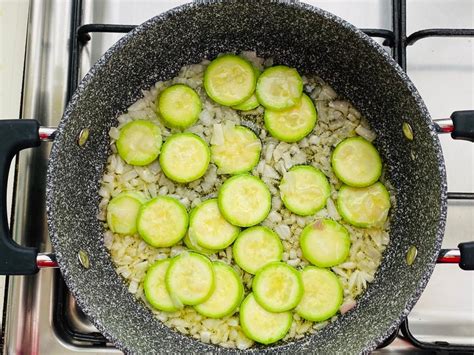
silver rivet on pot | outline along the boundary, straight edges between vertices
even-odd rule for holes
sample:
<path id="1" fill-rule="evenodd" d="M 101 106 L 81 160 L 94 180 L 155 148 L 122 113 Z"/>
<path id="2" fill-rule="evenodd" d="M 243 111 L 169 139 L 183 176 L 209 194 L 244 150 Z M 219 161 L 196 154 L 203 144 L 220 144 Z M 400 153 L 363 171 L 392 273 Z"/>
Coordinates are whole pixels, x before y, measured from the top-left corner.
<path id="1" fill-rule="evenodd" d="M 406 262 L 408 266 L 411 266 L 414 262 L 417 256 L 417 249 L 414 245 L 410 246 L 406 254 Z"/>
<path id="2" fill-rule="evenodd" d="M 414 137 L 412 128 L 409 123 L 405 122 L 404 122 L 402 126 L 402 130 L 404 135 L 408 140 L 413 141 Z"/>
<path id="3" fill-rule="evenodd" d="M 88 128 L 85 128 L 80 131 L 80 132 L 77 139 L 77 144 L 81 147 L 83 147 L 86 143 L 88 140 L 90 132 Z"/>
<path id="4" fill-rule="evenodd" d="M 80 250 L 78 253 L 78 257 L 79 261 L 84 268 L 89 269 L 90 267 L 90 263 L 88 255 L 84 250 Z"/>

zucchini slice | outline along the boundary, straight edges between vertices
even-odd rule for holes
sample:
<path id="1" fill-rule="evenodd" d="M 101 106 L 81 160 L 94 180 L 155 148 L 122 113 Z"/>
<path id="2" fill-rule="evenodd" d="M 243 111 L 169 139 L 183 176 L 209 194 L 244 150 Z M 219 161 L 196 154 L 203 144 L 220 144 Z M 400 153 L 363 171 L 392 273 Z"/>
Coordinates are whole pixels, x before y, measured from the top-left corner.
<path id="1" fill-rule="evenodd" d="M 172 259 L 165 259 L 155 262 L 148 270 L 144 282 L 144 291 L 147 301 L 156 309 L 168 312 L 174 312 L 179 309 L 173 302 L 166 288 L 165 281 L 165 276 Z"/>
<path id="2" fill-rule="evenodd" d="M 231 224 L 224 219 L 219 210 L 217 199 L 210 199 L 203 202 L 194 208 L 190 215 L 189 235 L 201 248 L 217 250 L 225 248 L 234 242 L 240 232 L 240 228 Z"/>
<path id="3" fill-rule="evenodd" d="M 145 201 L 144 196 L 137 192 L 122 192 L 112 199 L 110 201 L 107 207 L 107 222 L 108 226 L 112 232 L 120 234 L 135 234 L 137 231 L 137 218 L 141 205 Z"/>
<path id="4" fill-rule="evenodd" d="M 240 307 L 240 324 L 246 336 L 255 341 L 264 344 L 271 344 L 283 338 L 287 333 L 291 326 L 293 317 L 291 312 L 284 312 L 276 313 L 270 312 L 261 307 L 255 299 L 254 294 L 250 293 L 243 301 Z"/>
<path id="5" fill-rule="evenodd" d="M 142 205 L 139 212 L 137 220 L 137 228 L 140 235 L 145 242 L 154 247 L 169 247 L 175 244 L 183 238 L 186 233 L 188 226 L 188 214 L 185 207 L 177 200 L 171 197 L 163 196 L 159 196 Z"/>
<path id="6" fill-rule="evenodd" d="M 197 252 L 205 255 L 209 255 L 213 254 L 217 252 L 216 250 L 212 250 L 201 247 L 195 240 L 196 239 L 190 238 L 189 231 L 186 235 L 183 240 L 184 244 L 190 249 Z"/>
<path id="7" fill-rule="evenodd" d="M 256 301 L 265 309 L 270 312 L 281 312 L 288 311 L 296 307 L 302 298 L 303 292 L 303 285 L 300 273 L 294 268 L 283 262 L 278 261 L 267 264 L 258 271 L 252 283 L 252 288 Z"/>
<path id="8" fill-rule="evenodd" d="M 162 142 L 161 132 L 160 128 L 150 121 L 142 120 L 135 120 L 126 124 L 120 129 L 119 136 L 116 142 L 117 151 L 120 156 L 127 164 L 139 166 L 144 166 L 149 164 L 155 160 L 159 155 Z"/>
<path id="9" fill-rule="evenodd" d="M 341 181 L 347 185 L 357 187 L 364 187 L 372 185 L 380 178 L 382 171 L 382 162 L 379 154 L 376 148 L 368 141 L 361 137 L 352 137 L 341 141 L 336 147 L 332 155 L 331 160 L 332 167 L 335 174 Z"/>
<path id="10" fill-rule="evenodd" d="M 200 254 L 192 252 L 185 252 L 173 258 L 165 277 L 166 288 L 170 294 L 172 299 L 176 299 L 184 305 L 196 305 L 205 301 L 210 297 L 214 290 L 214 273 L 212 264 L 208 258 Z"/>
<path id="11" fill-rule="evenodd" d="M 275 111 L 269 109 L 265 110 L 264 117 L 265 126 L 272 136 L 282 141 L 289 142 L 296 142 L 302 139 L 312 131 L 316 124 L 317 120 L 317 112 L 311 99 L 305 94 L 300 99 L 296 104 L 289 108 L 282 111 Z"/>
<path id="12" fill-rule="evenodd" d="M 204 302 L 198 305 L 194 306 L 197 312 L 207 317 L 214 318 L 222 318 L 233 314 L 242 301 L 244 294 L 244 290 L 242 281 L 238 274 L 231 266 L 219 261 L 212 262 L 214 272 L 215 284 L 214 290 L 210 297 Z"/>
<path id="13" fill-rule="evenodd" d="M 240 104 L 238 105 L 232 106 L 232 108 L 237 110 L 244 111 L 249 111 L 254 109 L 258 107 L 260 104 L 255 94 L 252 94 L 252 96 Z"/>
<path id="14" fill-rule="evenodd" d="M 191 133 L 179 133 L 171 136 L 166 140 L 163 146 L 159 161 L 164 174 L 170 179 L 176 182 L 183 183 L 187 183 L 198 179 L 204 175 L 208 167 L 210 160 L 210 150 L 207 144 L 203 139 L 196 135 Z"/>
<path id="15" fill-rule="evenodd" d="M 247 100 L 254 92 L 256 85 L 256 76 L 252 64 L 246 60 L 236 55 L 228 54 L 219 57 L 213 60 L 206 69 L 204 75 L 204 87 L 209 97 L 216 102 L 225 106 L 232 106 L 240 104 Z"/>
<path id="16" fill-rule="evenodd" d="M 222 144 L 217 144 L 217 139 L 214 139 L 215 144 L 211 145 L 211 153 L 212 161 L 218 166 L 221 173 L 228 174 L 236 174 L 250 171 L 258 164 L 262 147 L 261 142 L 254 132 L 247 127 L 241 126 L 224 125 L 222 129 L 224 138 Z"/>
<path id="17" fill-rule="evenodd" d="M 285 207 L 294 213 L 303 216 L 312 215 L 324 207 L 330 194 L 330 186 L 327 177 L 318 169 L 311 166 L 293 166 L 283 177 L 279 186 L 280 194 Z"/>
<path id="18" fill-rule="evenodd" d="M 257 100 L 267 109 L 278 111 L 279 110 L 284 110 L 296 105 L 300 100 L 303 90 L 303 81 L 296 69 L 281 65 L 265 69 L 258 79 L 256 89 Z"/>
<path id="19" fill-rule="evenodd" d="M 346 228 L 337 222 L 330 219 L 320 219 L 304 228 L 300 237 L 300 246 L 304 256 L 311 264 L 321 267 L 331 267 L 339 264 L 345 261 L 349 255 L 351 243 L 349 233 Z"/>
<path id="20" fill-rule="evenodd" d="M 389 210 L 391 206 L 389 193 L 382 183 L 378 182 L 370 186 L 360 188 L 343 185 L 338 192 L 337 205 L 339 212 L 345 221 L 357 227 L 372 227 L 381 226 L 387 219 Z"/>
<path id="21" fill-rule="evenodd" d="M 266 218 L 271 209 L 271 195 L 269 190 L 265 183 L 258 178 L 249 174 L 240 174 L 232 177 L 225 181 L 218 191 L 218 202 L 219 208 L 222 214 L 227 221 L 234 225 L 242 227 L 249 227 L 258 224 Z"/>
<path id="22" fill-rule="evenodd" d="M 329 270 L 312 266 L 306 266 L 301 272 L 303 282 L 304 290 L 303 296 L 299 304 L 296 308 L 296 312 L 303 318 L 310 321 L 319 322 L 325 321 L 336 314 L 343 301 L 343 289 L 339 280 L 335 274 Z"/>
<path id="23" fill-rule="evenodd" d="M 136 190 L 127 190 L 129 191 L 124 191 L 119 194 L 122 196 L 128 196 L 134 198 L 138 200 L 142 203 L 144 203 L 148 200 L 147 199 L 144 194 L 140 191 Z"/>
<path id="24" fill-rule="evenodd" d="M 201 101 L 197 93 L 193 89 L 186 85 L 182 84 L 176 84 L 167 88 L 161 93 L 157 102 L 157 108 L 166 125 L 171 128 L 185 129 L 191 126 L 198 120 L 202 107 Z"/>
<path id="25" fill-rule="evenodd" d="M 242 231 L 236 240 L 233 246 L 233 257 L 238 266 L 247 272 L 253 274 L 268 263 L 281 260 L 283 252 L 283 246 L 279 237 L 275 232 L 268 228 L 263 226 L 255 226 Z"/>

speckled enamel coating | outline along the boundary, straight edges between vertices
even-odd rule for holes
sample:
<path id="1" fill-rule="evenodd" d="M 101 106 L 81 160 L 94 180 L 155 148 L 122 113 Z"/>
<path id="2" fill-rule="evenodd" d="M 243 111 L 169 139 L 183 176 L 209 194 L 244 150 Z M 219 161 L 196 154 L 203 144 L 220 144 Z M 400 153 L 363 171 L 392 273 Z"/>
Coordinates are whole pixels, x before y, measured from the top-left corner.
<path id="1" fill-rule="evenodd" d="M 368 352 L 392 332 L 415 304 L 430 277 L 441 243 L 446 219 L 446 181 L 444 164 L 439 142 L 428 113 L 418 93 L 405 74 L 382 48 L 353 26 L 326 12 L 304 4 L 279 1 L 211 1 L 201 1 L 166 12 L 144 23 L 122 39 L 104 55 L 85 77 L 67 108 L 53 146 L 48 172 L 47 201 L 50 234 L 65 281 L 83 310 L 106 337 L 127 353 L 146 354 L 166 352 L 233 352 L 213 345 L 204 344 L 174 331 L 161 324 L 144 305 L 135 300 L 117 274 L 103 243 L 102 228 L 97 218 L 99 182 L 105 166 L 109 142 L 108 129 L 117 123 L 115 118 L 140 96 L 140 90 L 147 88 L 156 81 L 173 77 L 182 65 L 200 62 L 203 57 L 212 58 L 222 52 L 238 52 L 242 50 L 256 50 L 261 57 L 275 57 L 275 62 L 294 66 L 302 73 L 316 73 L 352 102 L 370 121 L 378 136 L 375 143 L 388 167 L 387 175 L 397 191 L 398 207 L 392 211 L 391 241 L 375 280 L 359 300 L 356 308 L 316 334 L 295 342 L 274 344 L 268 347 L 255 347 L 247 352 L 317 352 L 323 354 Z M 90 127 L 91 134 L 88 143 L 82 148 L 76 144 L 77 136 L 83 127 Z M 411 268 L 405 264 L 405 253 L 412 244 L 418 248 L 418 256 Z M 91 266 L 86 270 L 80 265 L 77 254 L 80 249 L 88 253 Z M 405 140 L 401 124 L 408 121 L 414 130 L 414 141 Z"/>

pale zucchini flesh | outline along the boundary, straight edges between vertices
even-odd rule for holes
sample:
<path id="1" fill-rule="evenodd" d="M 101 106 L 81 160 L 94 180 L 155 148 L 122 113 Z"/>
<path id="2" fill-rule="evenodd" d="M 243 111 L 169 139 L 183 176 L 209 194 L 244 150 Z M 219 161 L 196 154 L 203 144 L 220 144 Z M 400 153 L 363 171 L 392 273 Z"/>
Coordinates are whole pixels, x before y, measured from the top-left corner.
<path id="1" fill-rule="evenodd" d="M 303 294 L 303 283 L 299 272 L 294 268 L 283 262 L 271 262 L 258 270 L 252 284 L 252 288 L 255 299 L 263 308 L 270 312 L 281 312 L 288 311 L 296 307 L 300 301 Z"/>
<path id="2" fill-rule="evenodd" d="M 329 319 L 337 313 L 343 301 L 343 289 L 339 280 L 335 274 L 330 270 L 307 265 L 301 272 L 303 282 L 304 290 L 303 296 L 300 302 L 296 308 L 296 312 L 303 318 L 310 321 L 321 322 Z"/>
<path id="3" fill-rule="evenodd" d="M 150 121 L 144 120 L 135 120 L 126 124 L 120 129 L 119 136 L 116 142 L 117 151 L 120 156 L 127 164 L 139 166 L 147 165 L 153 162 L 159 156 L 162 143 L 161 131 L 159 127 Z"/>
<path id="4" fill-rule="evenodd" d="M 191 133 L 179 133 L 171 136 L 166 140 L 163 146 L 159 161 L 164 174 L 170 179 L 176 182 L 187 183 L 198 179 L 206 173 L 210 160 L 210 151 L 208 145 L 203 139 L 196 135 Z"/>
<path id="5" fill-rule="evenodd" d="M 217 252 L 217 250 L 212 250 L 204 248 L 200 246 L 199 245 L 194 238 L 191 238 L 189 234 L 189 229 L 188 232 L 183 239 L 183 241 L 187 248 L 191 250 L 205 255 L 209 255 L 213 254 Z"/>
<path id="6" fill-rule="evenodd" d="M 163 196 L 159 196 L 142 205 L 139 212 L 137 220 L 137 228 L 140 235 L 145 242 L 154 247 L 169 247 L 175 244 L 183 238 L 186 233 L 188 226 L 188 214 L 185 207 L 177 200 L 171 197 Z"/>
<path id="7" fill-rule="evenodd" d="M 295 106 L 300 100 L 303 90 L 303 82 L 301 77 L 295 69 L 280 65 L 265 69 L 259 77 L 257 82 L 256 93 L 258 101 L 267 109 L 276 110 L 283 110 Z"/>
<path id="8" fill-rule="evenodd" d="M 173 302 L 166 288 L 165 281 L 165 276 L 171 261 L 171 259 L 166 259 L 155 262 L 147 271 L 144 283 L 144 291 L 147 301 L 156 309 L 168 312 L 173 312 L 179 309 Z"/>
<path id="9" fill-rule="evenodd" d="M 252 65 L 247 60 L 235 55 L 228 54 L 219 57 L 213 60 L 206 69 L 204 75 L 204 87 L 209 97 L 216 102 L 222 105 L 229 106 L 239 105 L 248 99 L 254 92 L 256 84 L 256 76 Z"/>
<path id="10" fill-rule="evenodd" d="M 218 167 L 221 174 L 237 174 L 247 172 L 253 169 L 257 164 L 259 160 L 262 147 L 261 141 L 249 128 L 242 126 L 224 125 L 222 128 L 223 140 L 218 143 L 216 138 L 211 146 L 211 156 L 212 160 Z"/>
<path id="11" fill-rule="evenodd" d="M 291 326 L 293 317 L 291 312 L 282 312 L 278 313 L 270 312 L 261 307 L 255 299 L 253 293 L 250 293 L 243 301 L 240 307 L 240 324 L 244 332 L 250 339 L 263 344 L 271 344 L 283 338 L 287 333 Z"/>
<path id="12" fill-rule="evenodd" d="M 326 176 L 318 169 L 311 166 L 294 166 L 284 176 L 280 183 L 279 189 L 282 200 L 286 208 L 292 212 L 299 215 L 304 216 L 312 215 L 324 207 L 330 194 L 330 185 Z"/>
<path id="13" fill-rule="evenodd" d="M 227 221 L 234 225 L 242 227 L 249 227 L 258 224 L 266 218 L 271 208 L 271 195 L 269 190 L 265 183 L 256 177 L 248 174 L 240 174 L 232 177 L 225 181 L 218 191 L 218 200 L 219 208 L 222 214 Z"/>
<path id="14" fill-rule="evenodd" d="M 111 199 L 107 207 L 107 223 L 111 231 L 115 233 L 131 235 L 137 233 L 137 219 L 140 208 L 144 199 L 140 199 L 140 195 L 127 192 L 124 192 Z"/>
<path id="15" fill-rule="evenodd" d="M 272 136 L 282 141 L 291 143 L 299 141 L 309 134 L 315 126 L 317 121 L 317 112 L 311 99 L 305 94 L 303 94 L 300 100 L 293 106 L 281 111 L 275 111 L 269 109 L 265 110 L 264 116 L 265 126 Z"/>
<path id="16" fill-rule="evenodd" d="M 373 227 L 379 227 L 383 225 L 387 219 L 389 211 L 391 206 L 389 193 L 382 183 L 378 182 L 370 186 L 360 188 L 343 185 L 338 193 L 337 204 L 338 210 L 345 221 L 355 226 L 364 228 Z"/>
<path id="17" fill-rule="evenodd" d="M 349 255 L 351 243 L 349 233 L 346 228 L 337 222 L 327 218 L 320 219 L 313 223 L 306 226 L 303 230 L 300 237 L 300 246 L 304 256 L 311 264 L 321 267 L 332 267 L 344 262 Z"/>
<path id="18" fill-rule="evenodd" d="M 256 226 L 254 227 L 248 228 L 240 233 L 233 245 L 233 257 L 238 266 L 250 274 L 255 274 L 257 271 L 268 263 L 281 260 L 283 252 L 283 245 L 278 235 L 273 231 L 267 227 L 263 226 Z"/>
<path id="19" fill-rule="evenodd" d="M 241 278 L 231 266 L 219 261 L 212 262 L 214 273 L 215 285 L 214 290 L 209 298 L 205 301 L 193 307 L 201 314 L 211 318 L 222 318 L 230 315 L 234 313 L 241 302 L 244 294 L 244 290 Z"/>
<path id="20" fill-rule="evenodd" d="M 253 93 L 249 98 L 240 104 L 234 106 L 231 108 L 241 111 L 248 111 L 256 109 L 260 104 L 255 93 Z M 261 71 L 254 65 L 252 65 L 253 67 L 256 80 L 257 80 L 261 73 Z"/>
<path id="21" fill-rule="evenodd" d="M 211 295 L 215 287 L 214 278 L 214 273 L 212 264 L 208 258 L 200 254 L 192 252 L 184 252 L 173 259 L 169 267 L 165 277 L 166 286 L 171 298 L 176 300 L 184 305 L 197 305 L 207 300 Z"/>
<path id="22" fill-rule="evenodd" d="M 332 155 L 331 160 L 332 167 L 335 174 L 341 181 L 347 185 L 357 187 L 363 187 L 370 186 L 378 180 L 382 172 L 382 162 L 379 154 L 376 148 L 368 141 L 361 137 L 352 137 L 344 140 L 337 145 Z"/>
<path id="23" fill-rule="evenodd" d="M 198 120 L 202 107 L 201 101 L 198 94 L 193 89 L 186 85 L 182 84 L 175 84 L 165 89 L 160 95 L 157 101 L 158 110 L 164 121 L 165 125 L 171 128 L 185 129 L 193 125 Z"/>
<path id="24" fill-rule="evenodd" d="M 209 199 L 194 208 L 190 216 L 189 237 L 196 241 L 199 246 L 207 250 L 212 249 L 212 250 L 223 249 L 232 244 L 237 237 L 240 231 L 240 228 L 231 224 L 225 220 L 219 210 L 217 199 Z"/>

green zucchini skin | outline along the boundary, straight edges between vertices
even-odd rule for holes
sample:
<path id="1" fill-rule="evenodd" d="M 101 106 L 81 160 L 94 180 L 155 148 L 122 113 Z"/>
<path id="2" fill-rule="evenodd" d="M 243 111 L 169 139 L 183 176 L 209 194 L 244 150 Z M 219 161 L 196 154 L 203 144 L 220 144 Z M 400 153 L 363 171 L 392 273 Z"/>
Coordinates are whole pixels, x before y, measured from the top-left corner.
<path id="1" fill-rule="evenodd" d="M 235 261 L 238 266 L 250 274 L 254 274 L 261 268 L 267 264 L 274 261 L 279 261 L 282 259 L 283 249 L 282 243 L 278 235 L 273 231 L 267 227 L 263 226 L 255 226 L 243 230 L 239 235 L 233 245 L 233 256 Z"/>
<path id="2" fill-rule="evenodd" d="M 303 81 L 296 69 L 281 65 L 266 68 L 258 79 L 256 89 L 256 95 L 259 102 L 267 109 L 277 111 L 285 110 L 294 106 L 298 103 L 303 92 Z M 287 92 L 287 95 L 282 94 Z"/>
<path id="3" fill-rule="evenodd" d="M 252 64 L 245 59 L 232 54 L 227 54 L 218 57 L 212 61 L 206 69 L 204 75 L 204 87 L 208 96 L 214 101 L 225 106 L 233 106 L 241 104 L 251 97 L 256 88 L 256 76 Z"/>
<path id="4" fill-rule="evenodd" d="M 330 195 L 331 191 L 329 181 L 322 171 L 309 165 L 301 165 L 292 167 L 282 179 L 279 187 L 282 200 L 286 208 L 292 212 L 299 215 L 304 216 L 312 215 L 326 206 L 326 202 Z"/>
<path id="5" fill-rule="evenodd" d="M 331 156 L 331 164 L 335 174 L 344 184 L 355 187 L 366 187 L 375 183 L 380 177 L 382 173 L 382 160 L 376 148 L 368 141 L 361 137 L 351 137 L 340 142 L 336 147 Z"/>
<path id="6" fill-rule="evenodd" d="M 162 169 L 165 175 L 170 179 L 179 183 L 188 183 L 200 178 L 206 173 L 210 160 L 210 150 L 206 142 L 200 137 L 192 133 L 177 133 L 167 138 L 163 145 L 159 160 Z"/>
<path id="7" fill-rule="evenodd" d="M 251 339 L 262 344 L 268 345 L 284 338 L 291 326 L 293 317 L 291 312 L 283 312 L 277 313 L 269 312 L 259 305 L 255 298 L 253 293 L 249 293 L 240 306 L 240 324 L 245 334 Z"/>
<path id="8" fill-rule="evenodd" d="M 140 209 L 145 200 L 144 196 L 141 193 L 133 191 L 127 191 L 119 194 L 110 200 L 107 207 L 107 223 L 111 231 L 115 233 L 127 235 L 134 235 L 137 231 L 137 220 Z"/>
<path id="9" fill-rule="evenodd" d="M 173 258 L 168 268 L 165 278 L 166 287 L 171 297 L 184 305 L 189 305 L 193 306 L 204 302 L 211 297 L 215 287 L 215 283 L 214 270 L 211 261 L 206 257 L 201 254 L 193 252 L 185 252 Z"/>
<path id="10" fill-rule="evenodd" d="M 351 242 L 349 233 L 346 228 L 337 222 L 330 219 L 325 218 L 308 225 L 304 228 L 300 236 L 300 245 L 304 257 L 312 264 L 322 268 L 335 266 L 345 261 L 349 255 Z"/>
<path id="11" fill-rule="evenodd" d="M 215 280 L 215 287 L 213 292 L 207 300 L 195 306 L 196 311 L 205 316 L 212 318 L 224 318 L 234 313 L 242 301 L 244 294 L 244 290 L 242 280 L 235 270 L 230 266 L 220 261 L 216 261 L 211 264 L 213 264 Z"/>
<path id="12" fill-rule="evenodd" d="M 203 202 L 192 210 L 190 216 L 190 223 L 189 232 L 200 248 L 207 250 L 218 250 L 223 249 L 232 244 L 240 232 L 240 228 L 231 224 L 224 219 L 219 210 L 217 199 L 210 199 Z"/>
<path id="13" fill-rule="evenodd" d="M 301 272 L 304 287 L 305 291 L 299 304 L 296 308 L 296 312 L 303 318 L 310 321 L 321 322 L 329 319 L 337 313 L 343 301 L 343 289 L 339 280 L 335 274 L 328 269 L 311 266 L 306 266 Z"/>
<path id="14" fill-rule="evenodd" d="M 137 219 L 137 230 L 142 239 L 148 244 L 154 247 L 169 247 L 180 241 L 185 235 L 188 229 L 189 217 L 186 209 L 177 199 L 167 196 L 159 196 L 142 205 L 139 211 Z"/>
<path id="15" fill-rule="evenodd" d="M 121 158 L 128 164 L 138 166 L 144 166 L 153 162 L 159 156 L 162 143 L 161 129 L 151 121 L 143 120 L 136 120 L 127 123 L 120 129 L 118 138 L 116 142 L 117 151 Z"/>
<path id="16" fill-rule="evenodd" d="M 317 122 L 317 112 L 311 99 L 305 94 L 303 94 L 299 101 L 293 106 L 283 110 L 273 110 L 269 109 L 265 110 L 264 117 L 265 127 L 273 137 L 285 142 L 292 143 L 299 141 L 312 132 Z"/>
<path id="17" fill-rule="evenodd" d="M 256 274 L 252 284 L 252 288 L 254 296 L 259 305 L 270 312 L 281 312 L 288 311 L 296 307 L 300 301 L 303 295 L 303 284 L 300 273 L 294 268 L 283 262 L 271 262 L 262 267 Z"/>
<path id="18" fill-rule="evenodd" d="M 194 125 L 197 121 L 202 108 L 202 104 L 198 94 L 193 89 L 186 85 L 182 84 L 175 84 L 165 89 L 159 96 L 157 103 L 157 109 L 163 119 L 166 126 L 170 128 L 184 129 Z"/>
<path id="19" fill-rule="evenodd" d="M 240 174 L 232 177 L 225 181 L 218 191 L 218 200 L 219 208 L 222 214 L 227 221 L 234 225 L 242 227 L 248 227 L 253 226 L 263 221 L 267 216 L 271 209 L 271 194 L 268 188 L 263 181 L 256 177 L 249 174 Z M 247 201 L 248 203 L 243 204 L 242 201 Z"/>
<path id="20" fill-rule="evenodd" d="M 164 259 L 156 262 L 148 268 L 144 283 L 144 291 L 147 301 L 156 309 L 168 312 L 174 312 L 180 309 L 173 303 L 173 302 L 166 288 L 165 281 L 165 276 L 172 259 Z"/>
<path id="21" fill-rule="evenodd" d="M 223 144 L 215 144 L 211 145 L 211 159 L 218 167 L 221 173 L 230 174 L 239 174 L 251 171 L 259 162 L 262 146 L 260 139 L 256 136 L 254 132 L 248 128 L 243 126 L 235 126 L 231 128 L 227 127 L 223 127 L 224 140 Z"/>
<path id="22" fill-rule="evenodd" d="M 371 186 L 360 188 L 343 185 L 338 192 L 337 207 L 340 214 L 345 221 L 357 227 L 366 228 L 382 226 L 388 218 L 388 214 L 391 207 L 390 195 L 385 186 L 381 182 L 377 182 Z M 362 204 L 364 207 L 359 206 Z"/>

